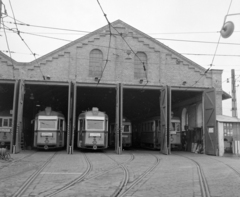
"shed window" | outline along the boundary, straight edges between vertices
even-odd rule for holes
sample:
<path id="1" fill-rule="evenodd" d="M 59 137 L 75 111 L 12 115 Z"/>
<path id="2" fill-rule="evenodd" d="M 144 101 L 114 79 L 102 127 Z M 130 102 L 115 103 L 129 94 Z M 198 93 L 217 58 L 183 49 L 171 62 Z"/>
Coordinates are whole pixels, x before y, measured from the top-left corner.
<path id="1" fill-rule="evenodd" d="M 223 124 L 224 128 L 224 136 L 233 136 L 233 128 L 232 123 L 225 123 Z"/>
<path id="2" fill-rule="evenodd" d="M 89 63 L 89 77 L 101 77 L 102 68 L 103 60 L 103 56 L 102 52 L 98 49 L 94 49 L 90 52 Z"/>
<path id="3" fill-rule="evenodd" d="M 144 68 L 144 66 L 147 71 L 147 55 L 143 52 L 137 52 L 134 58 L 134 79 L 144 79 L 146 78 L 146 74 Z"/>

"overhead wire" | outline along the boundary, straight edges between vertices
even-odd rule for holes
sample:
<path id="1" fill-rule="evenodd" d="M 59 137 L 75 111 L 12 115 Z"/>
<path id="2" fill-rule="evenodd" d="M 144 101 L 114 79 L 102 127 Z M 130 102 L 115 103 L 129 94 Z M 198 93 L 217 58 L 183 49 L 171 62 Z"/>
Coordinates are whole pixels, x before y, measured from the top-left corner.
<path id="1" fill-rule="evenodd" d="M 5 29 L 4 30 L 5 38 L 8 49 L 9 52 L 10 50 L 10 49 L 7 36 Z M 13 60 L 10 52 L 10 57 L 13 68 L 12 70 L 13 76 L 13 78 L 15 78 L 14 69 L 14 65 Z M 4 22 L 3 18 L 1 19 L 0 20 L 2 20 L 2 24 L 4 27 Z"/>
<path id="2" fill-rule="evenodd" d="M 22 22 L 18 20 L 16 20 L 20 22 L 21 23 L 15 23 L 17 24 L 22 26 L 33 27 L 39 28 L 52 29 L 66 31 L 68 31 L 82 33 L 93 33 L 90 31 L 77 30 L 71 29 L 61 28 L 45 26 L 35 25 L 30 24 Z M 168 34 L 199 34 L 218 33 L 221 31 L 213 31 L 211 32 L 166 32 L 152 33 L 148 33 L 146 34 L 153 35 L 157 35 L 161 34 L 159 35 Z M 16 24 L 14 23 L 16 22 L 6 21 L 5 23 Z M 11 18 L 14 18 L 10 16 L 8 16 Z M 240 32 L 240 31 L 234 31 L 236 32 Z M 160 37 L 159 39 L 161 39 Z"/>
<path id="3" fill-rule="evenodd" d="M 147 81 L 145 85 L 149 82 L 148 81 L 146 69 L 145 64 L 140 58 L 134 51 L 128 43 L 123 37 L 121 33 L 110 23 L 105 12 L 104 11 L 99 1 L 100 0 L 97 0 L 97 2 L 99 5 L 102 11 L 102 12 L 108 23 L 120 36 L 127 45 L 129 48 L 139 60 L 143 65 L 144 72 L 145 72 L 146 79 Z"/>
<path id="4" fill-rule="evenodd" d="M 40 28 L 51 29 L 58 30 L 69 31 L 73 32 L 86 33 L 90 33 L 92 32 L 88 31 L 75 30 L 71 29 L 60 28 L 52 27 L 42 26 L 36 25 L 32 25 L 22 22 L 18 20 L 17 21 L 21 22 L 19 23 L 14 22 L 17 24 L 23 26 L 28 26 Z M 15 23 L 10 22 L 7 23 L 13 24 Z M 10 16 L 8 16 L 11 18 L 14 18 Z"/>
<path id="5" fill-rule="evenodd" d="M 192 87 L 196 85 L 208 72 L 213 65 L 213 64 L 215 57 L 219 44 L 221 38 L 221 34 L 220 33 L 218 40 L 216 48 L 213 56 L 212 61 L 209 67 L 199 79 L 192 85 L 190 87 Z M 228 15 L 232 2 L 232 0 L 231 0 L 227 13 Z M 186 90 L 189 88 L 188 86 L 188 88 Z"/>
<path id="6" fill-rule="evenodd" d="M 107 53 L 107 58 L 105 64 L 105 65 L 101 73 L 101 75 L 99 79 L 98 80 L 97 86 L 100 82 L 100 80 L 101 80 L 106 67 L 109 61 L 108 57 L 109 59 L 109 53 L 111 44 L 111 40 L 112 34 L 110 33 L 109 41 L 109 45 Z M 109 24 L 109 30 L 111 33 L 111 27 Z"/>
<path id="7" fill-rule="evenodd" d="M 31 49 L 27 43 L 25 41 L 21 35 L 19 29 L 18 31 L 18 27 L 16 23 L 15 25 L 16 25 L 16 30 L 18 35 L 25 45 L 27 47 L 34 57 L 35 60 L 39 66 L 40 71 L 44 81 L 45 79 L 45 77 L 41 69 L 41 66 L 39 64 L 37 58 L 36 60 L 36 55 Z M 12 13 L 14 17 L 13 18 L 15 22 L 16 22 L 15 15 L 11 4 L 11 0 L 9 0 L 10 5 Z"/>
<path id="8" fill-rule="evenodd" d="M 22 25 L 31 26 L 45 28 L 55 29 L 59 30 L 72 31 L 84 33 L 90 33 L 87 31 L 72 30 L 60 28 L 46 27 L 42 26 L 32 25 L 22 23 L 18 23 Z M 194 33 L 210 33 L 208 32 L 179 32 L 179 34 Z M 181 53 L 184 55 L 212 55 L 210 54 L 192 54 L 188 53 L 185 54 Z M 51 37 L 48 38 L 61 40 L 66 41 L 72 42 L 71 41 L 71 40 L 62 39 Z M 238 57 L 238 55 L 217 55 L 215 52 L 215 56 L 234 56 Z M 193 41 L 193 42 L 210 43 L 215 43 L 213 42 L 197 41 Z M 218 43 L 221 44 L 235 44 L 240 45 L 240 43 Z M 171 41 L 190 41 L 188 40 L 179 40 L 174 39 L 174 40 Z M 123 38 L 121 34 L 118 32 L 119 33 L 115 35 L 119 35 Z M 30 34 L 31 33 L 23 32 L 19 32 L 22 33 Z M 168 34 L 177 34 L 175 33 L 165 33 Z M 15 17 L 16 16 L 12 17 L 9 16 L 9 17 L 14 19 Z M 15 22 L 13 24 L 17 25 L 15 20 Z M 160 38 L 155 38 L 158 39 L 162 39 Z M 103 10 L 101 6 L 102 12 Z M 35 35 L 38 36 L 40 35 Z M 102 46 L 105 47 L 107 46 Z M 33 33 L 32 35 L 34 35 Z M 45 37 L 44 35 L 43 37 Z M 169 40 L 171 40 L 170 38 Z M 190 42 L 192 42 L 191 40 Z M 100 46 L 99 44 L 98 46 Z M 109 46 L 108 47 L 109 49 Z"/>

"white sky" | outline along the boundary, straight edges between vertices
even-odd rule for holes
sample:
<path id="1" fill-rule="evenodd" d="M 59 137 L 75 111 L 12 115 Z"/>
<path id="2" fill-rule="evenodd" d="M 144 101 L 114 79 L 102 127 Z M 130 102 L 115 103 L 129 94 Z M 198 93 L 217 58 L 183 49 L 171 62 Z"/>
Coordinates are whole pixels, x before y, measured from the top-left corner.
<path id="1" fill-rule="evenodd" d="M 230 16 L 226 19 L 232 21 L 235 25 L 235 30 L 231 37 L 225 39 L 221 38 L 219 43 L 235 43 L 233 44 L 219 44 L 215 58 L 213 59 L 219 37 L 219 32 L 223 24 L 224 18 L 227 13 L 230 3 L 232 2 L 229 14 L 240 13 L 240 0 L 154 0 L 98 0 L 111 23 L 119 19 L 154 38 L 216 42 L 215 44 L 210 44 L 195 42 L 173 41 L 157 39 L 161 42 L 205 68 L 209 68 L 209 65 L 213 62 L 212 69 L 223 69 L 222 86 L 227 93 L 231 94 L 231 83 L 226 82 L 227 78 L 231 79 L 231 69 L 235 69 L 236 78 L 237 80 L 236 85 L 240 84 L 240 15 Z M 98 4 L 97 0 L 2 0 L 9 16 L 13 16 L 10 5 L 11 2 L 15 17 L 19 21 L 32 25 L 39 26 L 61 28 L 91 32 L 108 24 Z M 70 42 L 52 39 L 21 33 L 22 37 L 32 51 L 40 57 Z M 6 31 L 9 46 L 13 59 L 20 62 L 29 62 L 34 60 L 34 58 L 29 50 L 17 34 Z M 68 40 L 73 41 L 87 34 L 81 33 L 40 28 L 18 25 L 19 31 Z M 0 50 L 8 55 L 8 48 L 6 44 L 6 39 L 2 27 L 0 30 Z M 223 102 L 223 115 L 231 115 L 231 99 Z M 4 17 L 4 24 L 12 29 L 17 27 L 9 23 L 14 21 L 9 17 Z M 240 114 L 240 91 L 237 86 L 238 114 Z M 197 54 L 210 54 L 208 55 L 186 55 L 186 53 Z M 239 55 L 237 56 L 217 56 L 219 55 Z"/>

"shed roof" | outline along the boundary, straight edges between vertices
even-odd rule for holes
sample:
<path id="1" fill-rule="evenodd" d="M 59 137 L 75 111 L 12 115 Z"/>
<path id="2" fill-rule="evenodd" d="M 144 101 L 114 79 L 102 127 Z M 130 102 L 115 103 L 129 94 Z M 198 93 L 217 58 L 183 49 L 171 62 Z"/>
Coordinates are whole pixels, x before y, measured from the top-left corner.
<path id="1" fill-rule="evenodd" d="M 217 115 L 216 118 L 217 121 L 220 122 L 239 122 L 240 124 L 240 119 L 235 117 L 228 116 L 224 115 Z"/>

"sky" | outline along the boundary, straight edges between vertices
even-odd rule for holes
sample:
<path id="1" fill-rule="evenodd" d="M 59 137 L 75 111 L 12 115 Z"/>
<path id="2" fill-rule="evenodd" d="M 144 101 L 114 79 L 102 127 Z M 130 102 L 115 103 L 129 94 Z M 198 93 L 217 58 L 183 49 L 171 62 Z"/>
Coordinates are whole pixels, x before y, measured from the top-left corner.
<path id="1" fill-rule="evenodd" d="M 223 90 L 231 95 L 231 70 L 234 69 L 235 73 L 237 95 L 238 117 L 240 117 L 240 28 L 240 15 L 228 16 L 226 21 L 233 21 L 235 28 L 233 34 L 227 39 L 222 38 L 219 32 L 223 26 L 224 18 L 227 14 L 231 14 L 240 13 L 240 0 L 133 0 L 29 0 L 2 0 L 3 4 L 3 12 L 5 8 L 8 14 L 4 16 L 0 31 L 0 51 L 10 56 L 7 51 L 11 51 L 11 58 L 19 62 L 30 62 L 35 59 L 32 53 L 36 53 L 36 57 L 40 57 L 108 24 L 99 5 L 100 4 L 109 21 L 113 22 L 119 19 L 154 38 L 203 67 L 207 69 L 212 65 L 210 69 L 219 69 L 223 70 L 222 81 Z M 229 99 L 223 102 L 223 114 L 231 116 L 232 101 Z M 14 17 L 20 23 L 29 25 L 13 25 Z M 22 33 L 18 34 L 6 29 L 6 28 L 14 30 L 18 29 Z M 73 30 L 78 30 L 76 31 L 59 30 L 54 28 Z M 5 25 L 5 32 L 2 25 Z"/>

